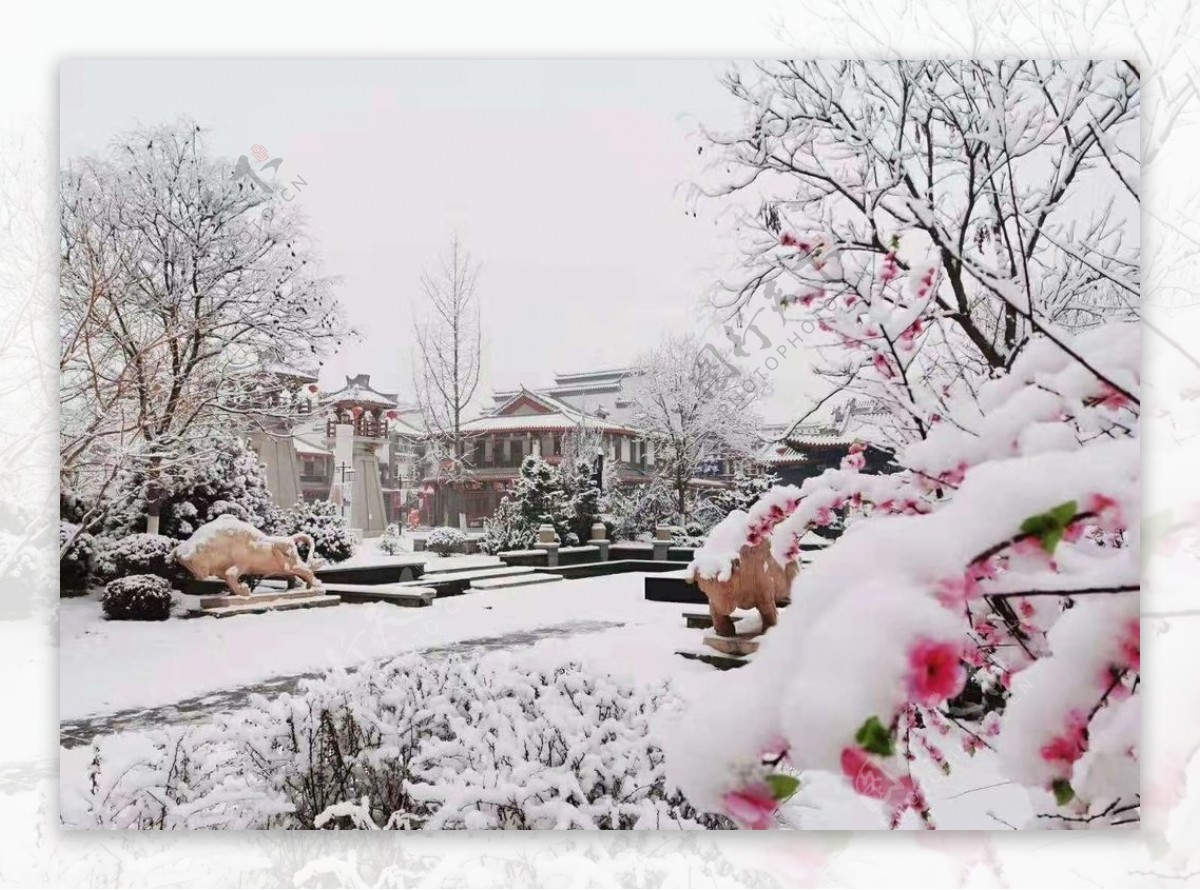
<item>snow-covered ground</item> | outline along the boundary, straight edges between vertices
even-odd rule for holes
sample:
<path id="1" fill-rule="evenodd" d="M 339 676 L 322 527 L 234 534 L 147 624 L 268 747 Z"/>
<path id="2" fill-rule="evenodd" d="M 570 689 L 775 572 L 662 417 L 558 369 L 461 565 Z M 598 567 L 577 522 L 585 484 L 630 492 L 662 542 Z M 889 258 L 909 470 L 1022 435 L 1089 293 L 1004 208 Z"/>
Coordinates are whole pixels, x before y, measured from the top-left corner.
<path id="1" fill-rule="evenodd" d="M 570 658 L 607 673 L 642 682 L 669 680 L 685 699 L 721 694 L 720 671 L 674 654 L 677 649 L 700 647 L 704 631 L 686 629 L 681 613 L 703 608 L 644 600 L 643 573 L 632 573 L 445 598 L 426 609 L 408 609 L 382 604 L 343 604 L 333 608 L 238 617 L 224 620 L 172 620 L 160 623 L 106 622 L 93 599 L 63 600 L 60 613 L 61 715 L 64 720 L 169 704 L 278 677 L 364 664 L 404 652 L 487 638 L 493 642 L 510 634 L 523 659 L 554 661 Z M 985 752 L 972 759 L 950 755 L 955 767 L 950 777 L 933 776 L 928 765 L 921 768 L 937 822 L 945 828 L 988 829 L 1024 823 L 1030 813 L 1025 791 L 999 781 Z M 883 828 L 886 818 L 876 803 L 858 798 L 834 776 L 807 776 L 803 789 L 781 813 L 790 823 L 807 828 Z M 83 786 L 90 755 L 87 745 L 62 751 L 61 776 L 65 795 Z M 564 625 L 580 625 L 579 632 L 564 631 L 526 644 L 523 633 Z M 103 749 L 132 742 L 129 732 L 98 739 Z M 713 726 L 713 733 L 736 733 L 737 726 Z"/>

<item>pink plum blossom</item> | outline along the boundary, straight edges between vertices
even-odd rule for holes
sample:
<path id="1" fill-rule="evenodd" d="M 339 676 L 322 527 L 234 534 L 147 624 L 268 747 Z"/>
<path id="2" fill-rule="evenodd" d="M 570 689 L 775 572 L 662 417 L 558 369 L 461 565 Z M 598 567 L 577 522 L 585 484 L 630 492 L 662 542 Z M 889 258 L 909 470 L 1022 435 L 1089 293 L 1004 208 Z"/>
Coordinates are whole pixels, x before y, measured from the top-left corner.
<path id="1" fill-rule="evenodd" d="M 902 804 L 910 798 L 912 791 L 912 780 L 907 776 L 898 777 L 891 775 L 875 757 L 861 747 L 854 746 L 843 749 L 841 756 L 841 765 L 844 776 L 849 780 L 856 793 L 863 796 L 885 801 L 894 806 Z"/>
<path id="2" fill-rule="evenodd" d="M 960 643 L 919 638 L 909 650 L 909 673 L 907 679 L 907 692 L 911 701 L 933 708 L 961 692 L 966 680 L 966 672 L 962 663 L 962 647 Z"/>
<path id="3" fill-rule="evenodd" d="M 772 827 L 778 803 L 773 794 L 770 786 L 765 783 L 755 783 L 740 789 L 727 792 L 722 799 L 725 812 L 740 825 L 753 830 L 766 830 Z"/>

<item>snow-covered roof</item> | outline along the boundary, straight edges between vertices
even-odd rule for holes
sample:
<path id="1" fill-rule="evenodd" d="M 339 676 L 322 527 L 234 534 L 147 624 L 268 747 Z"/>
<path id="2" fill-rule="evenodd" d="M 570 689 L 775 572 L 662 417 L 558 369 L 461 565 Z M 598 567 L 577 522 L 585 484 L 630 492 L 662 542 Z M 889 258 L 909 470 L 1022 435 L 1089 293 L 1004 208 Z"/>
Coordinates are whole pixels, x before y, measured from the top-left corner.
<path id="1" fill-rule="evenodd" d="M 397 394 L 378 391 L 370 387 L 370 374 L 361 374 L 346 377 L 346 384 L 342 389 L 325 394 L 322 401 L 329 404 L 350 403 L 372 407 L 393 408 L 397 407 Z"/>
<path id="2" fill-rule="evenodd" d="M 787 465 L 807 462 L 808 458 L 792 449 L 788 444 L 780 442 L 768 442 L 763 445 L 755 456 L 755 461 L 762 465 Z"/>
<path id="3" fill-rule="evenodd" d="M 610 432 L 637 433 L 632 427 L 605 419 L 581 410 L 564 401 L 544 392 L 527 390 L 522 386 L 491 413 L 468 422 L 461 427 L 465 433 L 516 431 L 569 431 L 585 426 Z M 526 405 L 534 410 L 519 413 L 514 412 Z"/>
<path id="4" fill-rule="evenodd" d="M 329 449 L 294 435 L 293 440 L 295 450 L 299 454 L 324 455 L 332 455 L 333 452 Z"/>
<path id="5" fill-rule="evenodd" d="M 849 445 L 858 439 L 871 439 L 868 430 L 872 418 L 888 414 L 887 407 L 877 402 L 852 397 L 814 418 L 809 416 L 793 425 L 779 440 L 795 447 L 827 447 Z"/>
<path id="6" fill-rule="evenodd" d="M 634 435 L 636 431 L 629 427 L 588 416 L 586 421 L 581 421 L 579 414 L 567 414 L 563 412 L 553 412 L 544 414 L 506 415 L 494 415 L 477 418 L 462 425 L 461 429 L 466 433 L 509 431 L 568 431 L 576 429 L 585 422 L 593 428 L 611 432 L 626 432 Z"/>

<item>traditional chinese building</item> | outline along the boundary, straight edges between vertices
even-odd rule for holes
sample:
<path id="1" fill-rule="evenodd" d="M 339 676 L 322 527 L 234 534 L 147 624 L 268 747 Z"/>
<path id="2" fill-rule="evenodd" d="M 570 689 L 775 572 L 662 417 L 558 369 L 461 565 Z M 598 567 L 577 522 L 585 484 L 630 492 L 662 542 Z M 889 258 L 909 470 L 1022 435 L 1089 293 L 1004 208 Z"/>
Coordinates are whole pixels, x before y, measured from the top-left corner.
<path id="1" fill-rule="evenodd" d="M 495 407 L 490 413 L 464 424 L 462 430 L 467 439 L 464 479 L 452 482 L 440 476 L 432 466 L 422 484 L 421 518 L 425 524 L 442 524 L 452 503 L 459 503 L 467 528 L 477 528 L 495 512 L 507 488 L 517 479 L 523 458 L 535 454 L 554 464 L 564 458 L 571 435 L 585 431 L 594 438 L 620 485 L 648 482 L 653 465 L 653 449 L 634 428 L 611 416 L 629 406 L 619 404 L 619 383 L 614 389 L 612 377 L 624 372 L 602 372 L 585 381 L 591 375 L 558 375 L 559 384 L 547 390 L 532 391 L 524 388 L 495 393 Z M 451 498 L 447 490 L 450 485 L 462 486 L 462 498 Z M 585 410 L 566 399 L 588 401 L 593 410 Z M 567 391 L 559 397 L 552 393 L 555 389 Z M 451 524 L 457 524 L 457 517 L 450 517 Z M 565 379 L 573 385 L 561 385 Z"/>
<path id="2" fill-rule="evenodd" d="M 755 460 L 759 467 L 777 474 L 785 484 L 798 484 L 831 468 L 839 467 L 842 460 L 856 442 L 865 444 L 866 472 L 880 472 L 890 460 L 888 453 L 870 444 L 876 424 L 884 420 L 889 413 L 886 407 L 870 400 L 852 397 L 832 406 L 829 410 L 790 425 L 777 427 L 778 436 L 763 446 Z"/>

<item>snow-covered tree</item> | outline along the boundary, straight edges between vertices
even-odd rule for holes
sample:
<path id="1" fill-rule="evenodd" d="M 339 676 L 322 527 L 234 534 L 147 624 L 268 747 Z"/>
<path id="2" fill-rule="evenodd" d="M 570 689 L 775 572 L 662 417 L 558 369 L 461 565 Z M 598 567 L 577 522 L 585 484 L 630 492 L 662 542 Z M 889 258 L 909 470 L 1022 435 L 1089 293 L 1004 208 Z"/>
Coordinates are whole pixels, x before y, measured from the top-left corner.
<path id="1" fill-rule="evenodd" d="M 147 502 L 152 482 L 156 482 L 161 535 L 185 540 L 201 525 L 228 513 L 261 529 L 266 527 L 273 506 L 263 468 L 256 453 L 239 437 L 215 433 L 205 443 L 189 443 L 177 453 L 175 461 L 158 466 L 156 478 L 152 480 L 145 464 L 135 464 L 119 476 L 114 485 L 114 500 L 105 518 L 103 529 L 107 536 L 116 537 L 143 531 L 149 507 Z"/>
<path id="2" fill-rule="evenodd" d="M 832 388 L 860 391 L 890 406 L 896 423 L 885 432 L 895 446 L 927 434 L 954 390 L 973 387 L 1010 367 L 1035 333 L 1065 345 L 1061 332 L 1137 317 L 1138 299 L 1138 74 L 1127 62 L 913 61 L 767 62 L 731 70 L 725 84 L 745 108 L 744 124 L 728 133 L 711 133 L 716 180 L 698 187 L 708 195 L 760 199 L 758 213 L 734 212 L 742 257 L 714 292 L 713 303 L 723 320 L 767 304 L 785 318 L 809 312 L 821 331 L 804 345 Z M 880 377 L 902 384 L 880 386 Z"/>
<path id="3" fill-rule="evenodd" d="M 735 473 L 728 488 L 722 489 L 706 499 L 704 504 L 718 520 L 723 518 L 736 510 L 748 510 L 773 488 L 779 485 L 781 481 L 778 475 L 771 472 L 751 473 L 740 467 Z"/>
<path id="4" fill-rule="evenodd" d="M 711 346 L 692 334 L 667 334 L 655 348 L 637 358 L 627 384 L 632 408 L 631 425 L 642 431 L 653 444 L 656 468 L 674 491 L 677 512 L 685 522 L 688 514 L 688 487 L 703 462 L 714 458 L 742 456 L 755 444 L 758 421 L 753 411 L 754 390 L 749 393 L 740 386 L 739 373 Z"/>
<path id="5" fill-rule="evenodd" d="M 713 581 L 730 578 L 743 547 L 769 541 L 772 557 L 785 567 L 797 561 L 805 534 L 842 522 L 848 531 L 795 577 L 791 607 L 761 644 L 756 660 L 693 709 L 673 756 L 686 794 L 755 828 L 768 825 L 791 770 L 839 774 L 861 797 L 877 800 L 888 823 L 937 824 L 924 779 L 983 752 L 1013 783 L 1027 787 L 1039 826 L 1073 828 L 1132 825 L 1140 819 L 1137 727 L 1140 697 L 1139 328 L 1137 291 L 1136 72 L 1125 63 L 967 62 L 768 63 L 728 81 L 749 112 L 745 130 L 720 138 L 722 166 L 736 172 L 725 193 L 761 186 L 774 194 L 754 219 L 743 217 L 745 263 L 723 288 L 723 309 L 736 312 L 761 295 L 781 311 L 811 312 L 825 372 L 836 385 L 866 393 L 893 408 L 891 472 L 867 475 L 865 451 L 852 448 L 838 469 L 770 492 L 714 529 L 689 571 Z M 734 743 L 702 735 L 718 720 L 743 729 Z"/>
<path id="6" fill-rule="evenodd" d="M 63 488 L 87 494 L 94 511 L 81 525 L 88 526 L 105 507 L 113 482 L 136 464 L 156 485 L 191 444 L 204 441 L 215 430 L 247 430 L 265 415 L 291 415 L 295 402 L 270 373 L 280 368 L 309 367 L 341 342 L 345 332 L 329 279 L 322 276 L 297 210 L 259 177 L 239 176 L 235 163 L 208 154 L 199 125 L 183 120 L 175 125 L 135 131 L 120 137 L 106 156 L 71 159 L 62 172 L 60 285 L 61 469 Z"/>
<path id="7" fill-rule="evenodd" d="M 340 506 L 324 500 L 312 501 L 301 501 L 286 510 L 275 508 L 270 511 L 265 529 L 271 534 L 291 536 L 300 533 L 307 533 L 313 538 L 315 555 L 328 562 L 338 562 L 351 558 L 354 550 L 354 536 Z"/>
<path id="8" fill-rule="evenodd" d="M 570 508 L 571 500 L 564 486 L 563 475 L 559 468 L 539 457 L 531 455 L 524 458 L 516 481 L 504 497 L 495 515 L 485 522 L 485 533 L 480 545 L 485 552 L 492 553 L 530 548 L 537 539 L 537 532 L 542 523 L 553 526 L 560 541 L 565 543 L 572 532 Z"/>
<path id="9" fill-rule="evenodd" d="M 436 476 L 441 479 L 448 494 L 444 501 L 444 525 L 457 525 L 461 483 L 470 476 L 467 453 L 467 436 L 462 431 L 479 383 L 482 337 L 477 289 L 479 266 L 454 233 L 447 254 L 440 259 L 438 270 L 421 275 L 421 288 L 428 305 L 425 318 L 414 318 L 416 345 L 413 358 L 413 384 L 424 425 L 430 436 L 429 456 Z"/>

